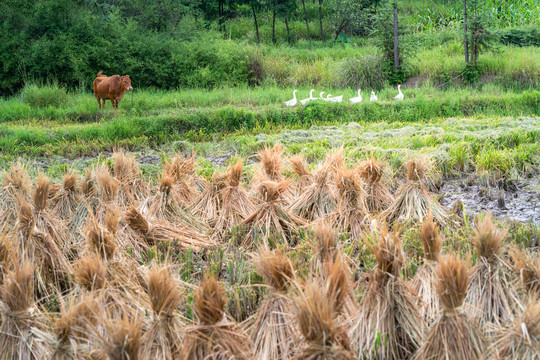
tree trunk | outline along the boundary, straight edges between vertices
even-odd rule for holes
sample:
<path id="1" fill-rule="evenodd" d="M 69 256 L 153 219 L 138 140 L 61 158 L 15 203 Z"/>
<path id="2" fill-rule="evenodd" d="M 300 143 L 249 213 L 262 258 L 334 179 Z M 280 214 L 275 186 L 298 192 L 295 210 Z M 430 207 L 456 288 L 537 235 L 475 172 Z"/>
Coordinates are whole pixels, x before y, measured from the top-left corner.
<path id="1" fill-rule="evenodd" d="M 286 17 L 285 19 L 285 23 L 287 31 L 287 36 L 289 45 L 291 45 L 291 39 L 292 41 L 291 37 L 288 23 L 288 19 Z"/>
<path id="2" fill-rule="evenodd" d="M 323 25 L 322 8 L 322 0 L 319 0 L 319 13 L 320 27 L 321 39 L 323 43 L 325 42 L 323 29 Z"/>
<path id="3" fill-rule="evenodd" d="M 254 23 L 256 31 L 257 39 L 257 44 L 260 45 L 260 39 L 258 26 L 256 14 L 254 5 L 252 3 L 252 10 L 254 19 Z"/>
<path id="4" fill-rule="evenodd" d="M 274 0 L 273 7 L 273 15 L 272 32 L 272 41 L 275 46 L 276 41 L 275 32 L 275 28 L 276 10 L 276 1 Z"/>
<path id="5" fill-rule="evenodd" d="M 398 28 L 398 17 L 397 0 L 394 0 L 394 69 L 397 73 L 400 64 L 399 63 L 399 49 Z"/>
<path id="6" fill-rule="evenodd" d="M 464 10 L 464 44 L 465 62 L 468 63 L 469 61 L 469 53 L 468 42 L 467 23 L 467 0 L 463 0 Z"/>
<path id="7" fill-rule="evenodd" d="M 222 31 L 222 22 L 223 18 L 222 9 L 222 0 L 218 1 L 218 18 L 219 30 Z"/>
<path id="8" fill-rule="evenodd" d="M 303 9 L 305 18 L 306 26 L 307 30 L 307 34 L 309 42 L 311 43 L 310 33 L 308 20 L 307 18 L 307 14 L 305 6 L 305 0 L 302 0 Z"/>

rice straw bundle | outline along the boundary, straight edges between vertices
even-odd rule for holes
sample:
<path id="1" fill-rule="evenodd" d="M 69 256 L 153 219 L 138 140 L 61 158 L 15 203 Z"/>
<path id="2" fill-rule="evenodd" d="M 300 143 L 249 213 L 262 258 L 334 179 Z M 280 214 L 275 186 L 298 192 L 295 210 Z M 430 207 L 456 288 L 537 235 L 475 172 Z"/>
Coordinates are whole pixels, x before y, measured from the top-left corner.
<path id="1" fill-rule="evenodd" d="M 367 207 L 370 212 L 381 212 L 387 209 L 393 202 L 394 198 L 381 180 L 384 173 L 384 163 L 378 161 L 372 157 L 368 160 L 362 162 L 359 167 L 359 172 L 360 176 L 365 182 L 366 199 Z"/>
<path id="2" fill-rule="evenodd" d="M 298 227 L 304 224 L 303 220 L 289 213 L 283 206 L 284 201 L 282 196 L 290 184 L 289 180 L 278 183 L 270 181 L 262 182 L 258 187 L 262 201 L 251 215 L 241 223 L 246 226 L 246 233 L 243 241 L 244 245 L 252 245 L 260 233 L 262 240 L 266 245 L 270 237 L 276 236 L 278 241 L 291 242 L 294 235 L 299 230 Z"/>
<path id="3" fill-rule="evenodd" d="M 238 225 L 254 212 L 256 209 L 244 188 L 240 184 L 242 172 L 243 164 L 240 159 L 235 165 L 229 167 L 226 181 L 227 185 L 222 194 L 222 207 L 218 218 L 214 227 L 214 232 L 213 237 L 218 241 L 222 241 L 229 237 L 232 229 Z"/>
<path id="4" fill-rule="evenodd" d="M 100 307 L 107 309 L 109 313 L 119 315 L 123 314 L 131 317 L 144 314 L 148 300 L 142 296 L 142 287 L 117 267 L 107 265 L 99 256 L 85 255 L 74 263 L 74 278 L 77 285 L 72 294 L 73 297 L 94 296 Z"/>
<path id="5" fill-rule="evenodd" d="M 97 192 L 97 186 L 93 172 L 86 168 L 84 178 L 79 185 L 80 189 L 80 199 L 68 223 L 68 229 L 73 238 L 73 243 L 76 247 L 84 241 L 84 238 L 80 232 L 80 230 L 86 222 L 90 212 L 96 213 L 98 207 L 99 201 L 96 196 Z"/>
<path id="6" fill-rule="evenodd" d="M 72 217 L 75 213 L 78 205 L 81 199 L 81 190 L 77 175 L 76 173 L 66 173 L 63 177 L 63 184 L 59 191 L 51 198 L 51 208 L 54 213 L 64 221 L 70 221 Z"/>
<path id="7" fill-rule="evenodd" d="M 2 185 L 0 188 L 0 231 L 13 226 L 17 218 L 16 206 L 17 198 L 21 196 L 26 199 L 30 199 L 30 197 L 32 186 L 30 178 L 24 166 L 20 163 L 16 163 L 11 165 L 8 171 L 2 173 L 3 181 Z"/>
<path id="8" fill-rule="evenodd" d="M 0 312 L 1 316 L 0 327 L 0 355 L 3 359 L 26 360 L 39 360 L 49 358 L 50 354 L 50 350 L 45 343 L 39 340 L 38 332 L 44 332 L 44 326 L 34 302 L 33 268 L 30 264 L 26 263 L 22 265 L 15 264 L 14 269 L 6 273 L 4 282 L 0 288 Z"/>
<path id="9" fill-rule="evenodd" d="M 180 287 L 169 268 L 165 265 L 160 266 L 156 265 L 149 271 L 147 292 L 152 306 L 153 314 L 150 323 L 142 338 L 142 344 L 141 355 L 142 359 L 149 359 L 154 358 L 168 360 L 176 359 L 179 357 L 182 344 L 181 332 L 182 326 L 176 311 L 182 299 L 181 297 L 182 293 Z"/>
<path id="10" fill-rule="evenodd" d="M 357 312 L 356 306 L 351 284 L 351 272 L 347 264 L 344 254 L 340 250 L 334 258 L 326 260 L 323 265 L 324 269 L 324 280 L 330 292 L 334 297 L 335 310 L 337 315 L 344 321 L 347 321 L 352 318 Z"/>
<path id="11" fill-rule="evenodd" d="M 367 359 L 405 359 L 411 357 L 421 344 L 425 326 L 423 319 L 418 309 L 420 304 L 416 295 L 400 276 L 401 269 L 404 259 L 399 233 L 395 231 L 390 233 L 383 228 L 379 236 L 378 246 L 371 245 L 377 264 L 371 276 L 365 292 L 364 297 L 349 333 L 352 347 L 357 354 L 361 354 Z"/>
<path id="12" fill-rule="evenodd" d="M 52 213 L 48 207 L 47 208 L 50 184 L 49 179 L 44 175 L 40 173 L 33 196 L 33 203 L 34 223 L 36 228 L 50 237 L 56 244 L 63 253 L 68 254 L 71 250 L 71 241 L 67 227 L 65 222 Z"/>
<path id="13" fill-rule="evenodd" d="M 288 360 L 296 351 L 301 340 L 295 317 L 295 309 L 293 301 L 287 295 L 290 283 L 295 278 L 294 269 L 290 260 L 278 250 L 273 251 L 262 248 L 255 259 L 257 270 L 271 290 L 264 295 L 264 299 L 254 316 L 255 320 L 249 331 L 254 347 L 255 358 L 262 360 Z"/>
<path id="14" fill-rule="evenodd" d="M 175 193 L 179 202 L 183 208 L 187 208 L 197 197 L 200 193 L 197 183 L 199 182 L 194 171 L 195 158 L 193 156 L 184 160 L 181 156 L 174 156 L 171 161 L 165 163 L 163 174 L 168 177 L 172 177 L 172 185 L 174 188 Z"/>
<path id="15" fill-rule="evenodd" d="M 191 231 L 186 228 L 179 228 L 164 220 L 148 220 L 134 207 L 132 206 L 124 215 L 126 221 L 130 227 L 138 233 L 148 246 L 153 246 L 159 243 L 165 243 L 174 242 L 180 249 L 185 250 L 192 248 L 196 251 L 199 251 L 203 248 L 215 244 L 206 235 Z"/>
<path id="16" fill-rule="evenodd" d="M 269 181 L 280 182 L 284 180 L 284 177 L 282 173 L 283 159 L 282 161 L 283 153 L 283 149 L 281 143 L 276 143 L 272 148 L 266 147 L 258 153 L 259 160 L 261 166 L 259 170 L 259 174 L 262 181 Z"/>
<path id="17" fill-rule="evenodd" d="M 522 289 L 521 293 L 526 293 L 521 297 L 527 297 L 540 300 L 540 258 L 532 256 L 531 254 L 521 251 L 514 247 L 510 252 L 512 259 L 512 267 L 517 276 L 519 277 Z"/>
<path id="18" fill-rule="evenodd" d="M 466 309 L 471 317 L 479 320 L 481 324 L 490 323 L 500 324 L 511 320 L 513 316 L 512 305 L 517 296 L 510 285 L 511 274 L 500 258 L 504 249 L 504 242 L 506 235 L 506 231 L 498 229 L 494 224 L 489 213 L 487 213 L 483 220 L 478 223 L 476 228 L 473 233 L 472 243 L 478 257 L 478 264 L 474 266 L 465 302 L 469 305 Z"/>
<path id="19" fill-rule="evenodd" d="M 148 196 L 148 187 L 140 178 L 140 170 L 134 156 L 128 155 L 122 151 L 115 151 L 113 154 L 114 163 L 113 168 L 113 173 L 119 184 L 118 199 L 122 207 L 127 207 L 135 201 L 139 201 Z"/>
<path id="20" fill-rule="evenodd" d="M 524 312 L 519 316 L 510 322 L 498 327 L 496 331 L 496 336 L 482 359 L 513 360 L 532 359 L 536 360 L 540 359 L 540 301 L 531 299 Z"/>
<path id="21" fill-rule="evenodd" d="M 216 281 L 215 277 L 205 275 L 195 294 L 195 313 L 199 321 L 199 325 L 189 325 L 185 330 L 185 334 L 184 347 L 180 359 L 189 360 L 228 360 L 232 359 L 237 360 L 249 360 L 254 358 L 250 348 L 250 344 L 249 337 L 242 333 L 233 322 L 230 322 L 226 317 L 224 309 L 226 302 L 221 285 Z"/>
<path id="22" fill-rule="evenodd" d="M 60 316 L 51 318 L 52 338 L 49 333 L 42 334 L 42 341 L 47 342 L 52 350 L 51 359 L 61 360 L 84 359 L 92 359 L 92 343 L 90 335 L 93 328 L 97 327 L 97 323 L 100 303 L 91 295 L 87 295 L 79 299 L 72 298 L 69 303 L 67 311 L 64 306 L 61 306 Z"/>
<path id="23" fill-rule="evenodd" d="M 292 359 L 299 360 L 352 360 L 354 357 L 349 346 L 346 334 L 340 326 L 337 319 L 336 298 L 331 288 L 314 281 L 304 285 L 302 294 L 297 297 L 295 302 L 297 305 L 297 316 L 299 327 L 308 345 L 297 355 Z"/>
<path id="24" fill-rule="evenodd" d="M 102 289 L 106 294 L 105 302 L 118 305 L 114 308 L 122 310 L 126 303 L 134 312 L 147 306 L 148 300 L 143 291 L 146 286 L 146 267 L 140 266 L 137 262 L 117 249 L 113 235 L 106 229 L 102 227 L 92 218 L 84 229 L 84 233 L 87 240 L 87 247 L 85 256 L 76 263 L 75 277 L 78 283 L 84 286 L 88 291 Z M 102 275 L 105 269 L 105 276 Z"/>
<path id="25" fill-rule="evenodd" d="M 313 182 L 313 178 L 311 173 L 308 169 L 304 157 L 298 155 L 290 158 L 289 161 L 293 170 L 298 177 L 297 181 L 294 188 L 295 195 L 298 196 L 302 194 L 307 187 Z"/>
<path id="26" fill-rule="evenodd" d="M 226 185 L 226 174 L 215 172 L 212 176 L 211 182 L 207 182 L 204 190 L 191 208 L 193 214 L 211 223 L 214 223 L 219 215 L 222 207 L 222 192 Z"/>
<path id="27" fill-rule="evenodd" d="M 118 319 L 105 315 L 102 320 L 105 325 L 105 334 L 100 336 L 102 352 L 107 356 L 104 358 L 111 360 L 145 360 L 141 355 L 142 325 L 141 321 L 136 318 L 131 318 L 124 316 Z"/>
<path id="28" fill-rule="evenodd" d="M 118 180 L 112 176 L 107 166 L 103 164 L 94 170 L 98 194 L 101 203 L 106 204 L 117 203 L 118 194 L 120 186 L 120 184 Z"/>
<path id="29" fill-rule="evenodd" d="M 201 222 L 185 209 L 185 205 L 181 202 L 177 187 L 174 184 L 174 178 L 163 172 L 160 180 L 158 192 L 149 198 L 146 205 L 148 208 L 147 215 L 151 218 L 165 220 L 171 223 L 188 227 L 192 227 L 197 231 L 205 234 L 208 230 L 207 226 Z"/>
<path id="30" fill-rule="evenodd" d="M 324 272 L 323 264 L 329 261 L 333 262 L 338 254 L 338 235 L 330 223 L 325 221 L 320 221 L 315 223 L 314 228 L 314 242 L 309 242 L 315 254 L 316 255 L 311 257 L 311 266 L 310 266 L 312 273 L 318 274 L 322 276 Z"/>
<path id="31" fill-rule="evenodd" d="M 440 300 L 441 310 L 437 318 L 431 326 L 422 346 L 414 358 L 415 360 L 448 359 L 473 360 L 480 359 L 485 349 L 485 341 L 481 332 L 473 321 L 461 310 L 469 282 L 469 264 L 453 256 L 445 256 L 440 259 L 440 264 L 437 270 L 436 290 Z"/>
<path id="32" fill-rule="evenodd" d="M 51 295 L 62 290 L 67 283 L 66 278 L 71 272 L 71 267 L 69 261 L 49 235 L 42 232 L 35 228 L 35 220 L 34 214 L 30 205 L 24 198 L 20 197 L 18 206 L 19 208 L 18 220 L 15 227 L 15 236 L 18 252 L 23 262 L 34 264 L 36 281 L 40 295 Z"/>
<path id="33" fill-rule="evenodd" d="M 427 184 L 431 171 L 431 161 L 425 157 L 421 157 L 412 160 L 407 163 L 407 181 L 398 188 L 394 202 L 382 214 L 386 221 L 391 225 L 399 221 L 423 221 L 424 217 L 431 213 L 434 219 L 444 227 L 448 221 L 448 215 L 446 211 L 434 198 L 428 191 Z"/>
<path id="34" fill-rule="evenodd" d="M 342 168 L 337 170 L 334 180 L 338 195 L 338 203 L 337 207 L 328 217 L 331 222 L 335 223 L 337 228 L 350 233 L 352 239 L 358 240 L 362 237 L 365 227 L 368 223 L 368 212 L 365 197 L 365 193 L 354 172 L 347 169 Z"/>
<path id="35" fill-rule="evenodd" d="M 424 259 L 424 263 L 417 271 L 410 283 L 411 287 L 418 295 L 422 301 L 421 306 L 421 312 L 427 324 L 431 323 L 439 313 L 439 302 L 435 287 L 436 271 L 443 241 L 443 239 L 439 234 L 439 230 L 438 226 L 433 220 L 430 214 L 423 222 L 421 229 L 420 236 L 423 247 Z"/>
<path id="36" fill-rule="evenodd" d="M 317 169 L 313 177 L 313 182 L 305 188 L 304 192 L 292 203 L 290 208 L 292 213 L 304 219 L 311 221 L 322 218 L 331 213 L 336 208 L 336 200 L 331 187 L 332 181 L 331 177 L 332 167 L 326 163 Z"/>

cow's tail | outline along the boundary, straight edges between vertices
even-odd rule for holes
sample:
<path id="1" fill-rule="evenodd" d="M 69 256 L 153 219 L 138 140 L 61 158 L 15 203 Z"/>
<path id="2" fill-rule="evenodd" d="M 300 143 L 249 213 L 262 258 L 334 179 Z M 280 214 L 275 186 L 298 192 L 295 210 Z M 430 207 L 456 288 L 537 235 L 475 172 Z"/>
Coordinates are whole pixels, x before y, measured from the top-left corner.
<path id="1" fill-rule="evenodd" d="M 102 73 L 104 72 L 100 70 L 97 75 L 97 77 L 106 77 L 106 75 Z"/>

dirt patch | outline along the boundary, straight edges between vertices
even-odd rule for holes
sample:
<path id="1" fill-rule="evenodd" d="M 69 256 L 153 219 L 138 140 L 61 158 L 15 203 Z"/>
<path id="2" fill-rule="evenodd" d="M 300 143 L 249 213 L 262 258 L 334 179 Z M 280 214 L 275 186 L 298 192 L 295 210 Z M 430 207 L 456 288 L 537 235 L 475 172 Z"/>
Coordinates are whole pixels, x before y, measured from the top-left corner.
<path id="1" fill-rule="evenodd" d="M 450 209 L 458 200 L 462 200 L 466 212 L 475 214 L 489 211 L 498 218 L 502 220 L 525 222 L 532 222 L 536 224 L 540 224 L 540 174 L 523 181 L 517 181 L 510 184 L 500 184 L 496 187 L 492 187 L 488 185 L 469 184 L 467 180 L 462 179 L 450 180 L 445 181 L 438 193 L 444 197 L 441 200 L 442 205 Z"/>

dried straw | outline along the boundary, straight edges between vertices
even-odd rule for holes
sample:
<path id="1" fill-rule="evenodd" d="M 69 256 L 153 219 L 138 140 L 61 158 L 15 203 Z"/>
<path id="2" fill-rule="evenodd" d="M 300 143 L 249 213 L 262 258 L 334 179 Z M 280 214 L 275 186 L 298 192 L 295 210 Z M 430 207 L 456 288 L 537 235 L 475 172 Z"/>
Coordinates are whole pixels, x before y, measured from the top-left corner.
<path id="1" fill-rule="evenodd" d="M 376 257 L 377 265 L 371 276 L 365 292 L 363 301 L 360 305 L 358 313 L 353 320 L 353 324 L 349 332 L 352 347 L 357 354 L 362 354 L 368 359 L 403 359 L 411 357 L 420 346 L 422 339 L 425 325 L 419 310 L 419 300 L 416 295 L 401 278 L 400 274 L 404 259 L 400 238 L 398 232 L 389 233 L 383 228 L 379 237 L 378 245 L 368 244 Z"/>
<path id="2" fill-rule="evenodd" d="M 437 278 L 436 287 L 442 309 L 429 330 L 423 344 L 413 359 L 419 360 L 438 359 L 456 359 L 471 360 L 480 359 L 485 349 L 485 341 L 481 332 L 476 325 L 462 310 L 462 305 L 466 295 L 470 273 L 468 263 L 452 256 L 448 256 L 440 258 L 440 264 L 437 270 Z"/>
<path id="3" fill-rule="evenodd" d="M 431 323 L 439 313 L 439 302 L 435 287 L 436 271 L 443 240 L 439 233 L 438 225 L 432 219 L 431 215 L 427 215 L 429 216 L 423 221 L 420 234 L 421 241 L 423 246 L 424 258 L 424 263 L 417 271 L 410 283 L 411 287 L 418 295 L 421 300 L 421 312 L 427 324 Z"/>
<path id="4" fill-rule="evenodd" d="M 298 155 L 290 158 L 289 161 L 294 172 L 298 177 L 294 187 L 294 192 L 296 196 L 300 196 L 305 190 L 313 181 L 313 177 L 310 171 L 308 170 L 306 162 L 303 156 Z"/>
<path id="5" fill-rule="evenodd" d="M 173 180 L 171 185 L 174 189 L 178 201 L 183 208 L 187 208 L 200 194 L 200 192 L 197 183 L 201 181 L 197 177 L 194 171 L 195 158 L 192 156 L 185 159 L 180 156 L 176 156 L 171 159 L 172 160 L 165 163 L 163 173 L 165 177 L 169 177 Z"/>
<path id="6" fill-rule="evenodd" d="M 4 282 L 0 288 L 0 312 L 1 316 L 0 327 L 0 353 L 3 359 L 26 360 L 37 360 L 49 358 L 50 354 L 50 350 L 45 343 L 39 340 L 38 332 L 42 333 L 44 329 L 43 319 L 40 316 L 34 302 L 33 268 L 30 264 L 26 263 L 20 266 L 16 264 L 13 270 L 6 273 Z"/>
<path id="7" fill-rule="evenodd" d="M 512 305 L 517 297 L 510 284 L 511 275 L 509 270 L 502 261 L 500 257 L 504 249 L 504 242 L 506 235 L 506 231 L 498 229 L 494 224 L 489 213 L 477 225 L 473 233 L 472 243 L 478 257 L 478 264 L 474 266 L 465 302 L 469 305 L 466 309 L 469 315 L 473 318 L 479 320 L 481 324 L 490 323 L 500 324 L 511 320 L 513 316 L 513 312 Z"/>
<path id="8" fill-rule="evenodd" d="M 214 224 L 219 215 L 222 207 L 222 192 L 226 186 L 226 174 L 217 172 L 212 175 L 211 182 L 207 182 L 204 190 L 191 207 L 191 211 L 194 215 Z"/>
<path id="9" fill-rule="evenodd" d="M 286 295 L 291 282 L 294 278 L 294 269 L 290 260 L 278 250 L 274 251 L 261 249 L 255 259 L 257 270 L 271 290 L 265 296 L 254 317 L 254 322 L 249 331 L 253 344 L 255 358 L 263 360 L 281 359 L 288 360 L 297 350 L 301 341 L 299 331 L 295 319 L 295 309 L 293 301 Z"/>
<path id="10" fill-rule="evenodd" d="M 515 247 L 509 250 L 512 260 L 512 268 L 520 280 L 521 289 L 515 290 L 518 292 L 523 293 L 522 298 L 530 297 L 531 298 L 540 299 L 540 258 L 520 250 Z"/>
<path id="11" fill-rule="evenodd" d="M 447 225 L 449 216 L 445 209 L 440 205 L 428 191 L 427 184 L 432 167 L 429 159 L 425 157 L 421 157 L 412 160 L 407 163 L 407 181 L 398 188 L 394 202 L 382 214 L 386 221 L 391 225 L 399 221 L 422 221 L 430 213 L 437 222 L 443 226 Z"/>
<path id="12" fill-rule="evenodd" d="M 259 172 L 262 176 L 263 181 L 269 181 L 280 182 L 284 180 L 282 172 L 283 163 L 282 159 L 283 155 L 283 149 L 281 143 L 276 143 L 272 148 L 266 147 L 261 151 L 260 151 L 258 155 L 261 167 L 259 170 Z"/>
<path id="13" fill-rule="evenodd" d="M 114 176 L 119 183 L 118 196 L 118 200 L 122 207 L 127 207 L 135 201 L 139 201 L 148 196 L 148 187 L 140 178 L 140 170 L 134 156 L 126 154 L 126 153 L 120 150 L 113 153 L 113 161 L 114 159 L 113 172 Z"/>
<path id="14" fill-rule="evenodd" d="M 302 293 L 296 299 L 297 309 L 297 316 L 299 327 L 308 345 L 296 356 L 292 359 L 299 360 L 321 360 L 340 359 L 349 360 L 354 358 L 349 346 L 347 336 L 344 330 L 339 325 L 337 319 L 338 312 L 335 301 L 336 297 L 331 287 L 325 286 L 315 281 L 305 283 Z"/>
<path id="15" fill-rule="evenodd" d="M 60 189 L 51 199 L 51 209 L 58 217 L 65 221 L 70 222 L 77 209 L 78 205 L 81 200 L 81 188 L 79 183 L 77 173 L 66 173 L 63 177 L 63 185 Z"/>
<path id="16" fill-rule="evenodd" d="M 313 177 L 313 181 L 310 185 L 306 187 L 302 194 L 291 204 L 290 209 L 292 213 L 306 220 L 313 221 L 324 217 L 332 212 L 336 207 L 336 199 L 331 187 L 332 183 L 332 166 L 326 162 L 325 164 L 318 168 Z"/>
<path id="17" fill-rule="evenodd" d="M 52 295 L 61 290 L 67 285 L 67 277 L 72 271 L 69 261 L 57 245 L 48 234 L 38 230 L 35 226 L 35 220 L 34 213 L 29 203 L 23 197 L 19 197 L 18 209 L 19 208 L 18 220 L 15 226 L 15 236 L 16 244 L 21 261 L 34 264 L 35 268 L 35 276 L 39 295 Z"/>
<path id="18" fill-rule="evenodd" d="M 232 229 L 237 226 L 256 210 L 254 205 L 245 190 L 240 184 L 242 172 L 243 164 L 240 159 L 236 164 L 229 167 L 226 180 L 227 186 L 222 193 L 222 207 L 218 218 L 214 227 L 214 232 L 213 237 L 219 241 L 223 241 L 230 237 Z"/>
<path id="19" fill-rule="evenodd" d="M 365 161 L 360 164 L 358 169 L 360 177 L 364 180 L 365 184 L 366 200 L 367 207 L 370 212 L 381 212 L 387 209 L 393 202 L 394 198 L 382 181 L 385 165 L 384 163 L 378 161 L 372 156 L 370 159 Z"/>
<path id="20" fill-rule="evenodd" d="M 336 170 L 334 181 L 337 189 L 337 194 L 338 204 L 336 209 L 328 216 L 328 220 L 334 223 L 337 228 L 343 231 L 349 232 L 352 238 L 356 240 L 360 239 L 363 235 L 365 228 L 368 223 L 368 212 L 366 202 L 365 193 L 354 171 L 343 168 Z"/>
<path id="21" fill-rule="evenodd" d="M 199 321 L 199 325 L 189 325 L 185 330 L 185 336 L 184 347 L 180 359 L 191 360 L 203 360 L 207 359 L 220 360 L 227 360 L 231 359 L 242 360 L 249 360 L 254 358 L 250 348 L 250 344 L 249 337 L 242 333 L 235 324 L 227 320 L 224 309 L 226 301 L 222 288 L 213 276 L 205 276 L 195 295 L 195 313 Z"/>
<path id="22" fill-rule="evenodd" d="M 295 234 L 297 234 L 299 227 L 304 224 L 303 220 L 289 213 L 283 206 L 285 201 L 282 196 L 284 192 L 289 188 L 290 180 L 278 183 L 270 181 L 262 182 L 258 187 L 262 202 L 257 207 L 255 211 L 241 223 L 245 226 L 246 233 L 242 244 L 250 246 L 260 237 L 263 243 L 267 244 L 270 237 L 274 237 L 279 241 L 287 242 L 291 243 Z"/>
<path id="23" fill-rule="evenodd" d="M 531 300 L 524 312 L 519 316 L 510 322 L 496 328 L 496 334 L 483 359 L 510 360 L 533 359 L 537 360 L 540 359 L 540 301 L 537 299 Z"/>
<path id="24" fill-rule="evenodd" d="M 148 278 L 148 285 L 147 292 L 152 306 L 153 314 L 148 327 L 143 336 L 142 341 L 141 358 L 148 359 L 152 358 L 170 360 L 178 358 L 180 354 L 182 343 L 181 331 L 182 325 L 176 312 L 182 299 L 181 297 L 182 293 L 179 285 L 169 268 L 165 265 L 156 265 L 150 271 Z"/>
<path id="25" fill-rule="evenodd" d="M 159 243 L 169 243 L 177 245 L 182 250 L 186 250 L 192 248 L 196 251 L 199 251 L 203 248 L 215 244 L 207 236 L 185 228 L 179 228 L 164 220 L 148 220 L 132 205 L 129 210 L 123 215 L 129 226 L 138 233 L 148 246 L 153 246 Z"/>

